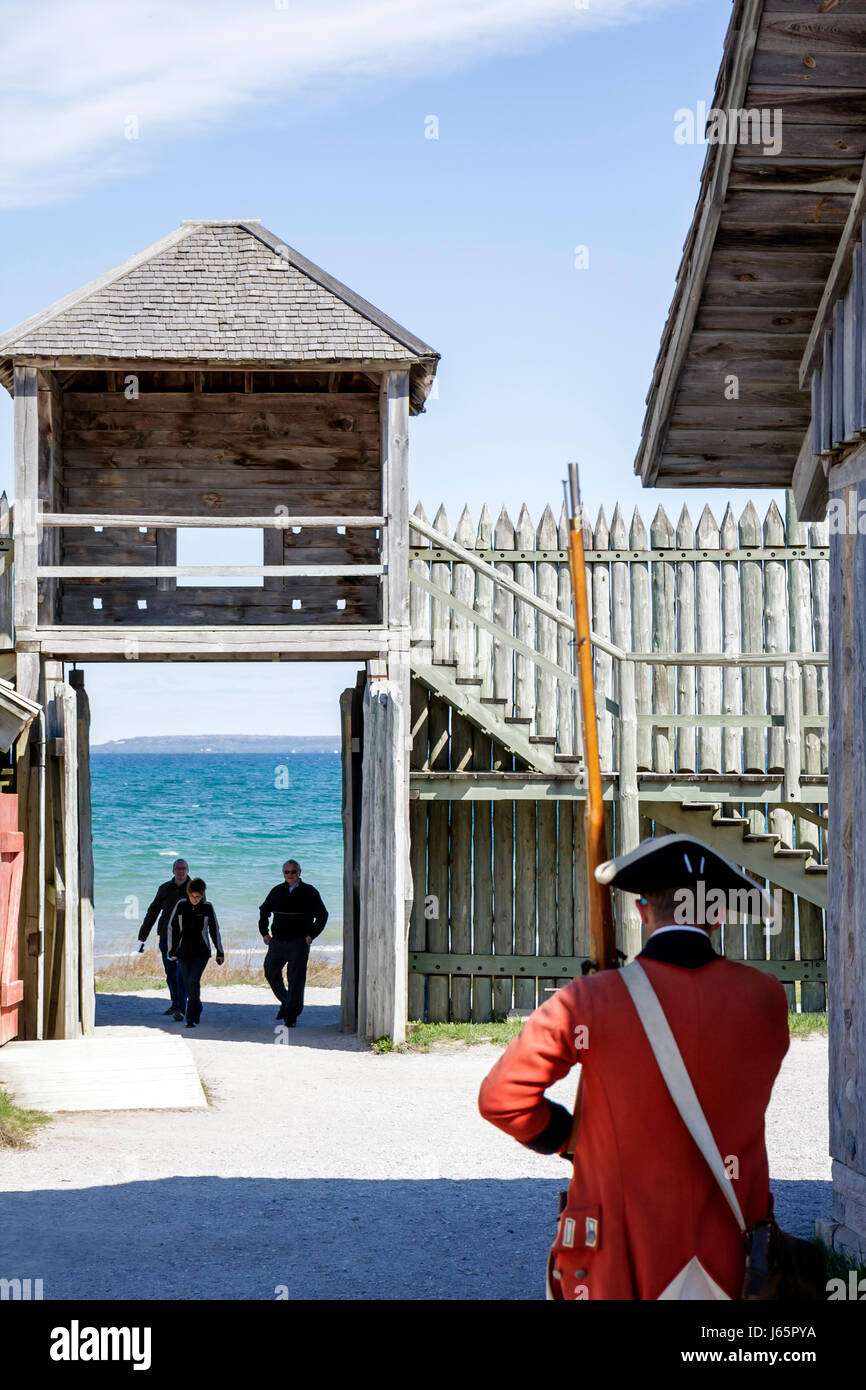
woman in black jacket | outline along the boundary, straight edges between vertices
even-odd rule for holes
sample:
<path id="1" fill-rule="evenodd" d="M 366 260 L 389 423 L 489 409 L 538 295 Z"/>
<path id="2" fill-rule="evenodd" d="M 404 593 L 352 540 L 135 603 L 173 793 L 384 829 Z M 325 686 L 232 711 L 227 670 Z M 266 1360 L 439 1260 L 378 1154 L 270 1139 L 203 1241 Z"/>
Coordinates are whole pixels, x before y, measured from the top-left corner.
<path id="1" fill-rule="evenodd" d="M 198 1024 L 202 1011 L 200 992 L 201 976 L 210 958 L 210 941 L 215 948 L 217 965 L 222 965 L 225 959 L 216 915 L 212 906 L 205 898 L 206 884 L 200 877 L 189 880 L 186 897 L 179 900 L 173 911 L 167 927 L 168 959 L 177 960 L 186 993 L 186 1027 L 193 1027 Z M 183 1015 L 175 1012 L 174 1017 L 179 1022 Z"/>

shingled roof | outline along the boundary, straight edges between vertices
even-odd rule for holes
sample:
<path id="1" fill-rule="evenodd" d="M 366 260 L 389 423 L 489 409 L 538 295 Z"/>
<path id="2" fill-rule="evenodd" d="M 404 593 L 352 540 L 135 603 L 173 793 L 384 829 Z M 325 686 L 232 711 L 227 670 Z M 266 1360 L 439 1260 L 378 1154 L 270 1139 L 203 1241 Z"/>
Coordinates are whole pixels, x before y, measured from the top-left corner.
<path id="1" fill-rule="evenodd" d="M 428 392 L 438 358 L 436 351 L 276 237 L 255 220 L 235 221 L 190 221 L 137 255 L 0 336 L 0 370 L 8 384 L 13 359 L 42 358 L 52 365 L 119 360 L 178 361 L 233 365 L 344 363 L 363 364 L 408 363 L 412 369 L 414 405 L 419 406 Z"/>

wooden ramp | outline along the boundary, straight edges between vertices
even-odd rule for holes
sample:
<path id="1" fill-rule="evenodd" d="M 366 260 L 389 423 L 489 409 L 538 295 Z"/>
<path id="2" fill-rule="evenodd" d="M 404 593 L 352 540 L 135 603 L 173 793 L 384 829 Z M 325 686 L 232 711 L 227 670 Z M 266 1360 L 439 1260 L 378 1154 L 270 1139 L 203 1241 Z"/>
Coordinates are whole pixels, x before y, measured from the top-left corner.
<path id="1" fill-rule="evenodd" d="M 156 1033 L 125 1038 L 90 1037 L 81 1039 L 12 1042 L 0 1050 L 0 1083 L 7 1088 L 15 1102 L 22 1107 L 51 1112 L 149 1109 L 181 1109 L 206 1107 L 207 1103 L 190 1049 L 181 1038 Z"/>

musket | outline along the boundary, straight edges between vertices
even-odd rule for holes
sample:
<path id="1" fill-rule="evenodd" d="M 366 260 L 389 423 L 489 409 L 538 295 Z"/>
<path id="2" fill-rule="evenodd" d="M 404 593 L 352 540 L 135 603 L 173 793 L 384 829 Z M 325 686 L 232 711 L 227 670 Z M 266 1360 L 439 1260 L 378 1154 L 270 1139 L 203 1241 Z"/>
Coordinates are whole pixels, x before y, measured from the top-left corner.
<path id="1" fill-rule="evenodd" d="M 582 514 L 578 469 L 576 463 L 570 463 L 566 499 L 569 521 L 569 564 L 573 592 L 586 788 L 585 815 L 586 869 L 590 954 L 589 969 L 594 971 L 612 968 L 616 965 L 616 949 L 610 888 L 596 880 L 595 869 L 609 858 L 606 844 L 592 659 L 591 636 L 582 530 L 581 526 Z"/>
<path id="2" fill-rule="evenodd" d="M 582 512 L 578 469 L 576 463 L 570 463 L 568 482 L 565 486 L 566 508 L 569 518 L 569 564 L 573 595 L 586 787 L 585 814 L 586 888 L 588 911 L 590 958 L 585 967 L 587 973 L 615 967 L 617 959 L 610 888 L 596 880 L 595 869 L 609 858 L 606 844 L 592 659 L 591 636 L 582 530 Z M 574 1119 L 567 1154 L 574 1153 L 580 1122 L 580 1086 L 579 1082 L 574 1108 Z"/>

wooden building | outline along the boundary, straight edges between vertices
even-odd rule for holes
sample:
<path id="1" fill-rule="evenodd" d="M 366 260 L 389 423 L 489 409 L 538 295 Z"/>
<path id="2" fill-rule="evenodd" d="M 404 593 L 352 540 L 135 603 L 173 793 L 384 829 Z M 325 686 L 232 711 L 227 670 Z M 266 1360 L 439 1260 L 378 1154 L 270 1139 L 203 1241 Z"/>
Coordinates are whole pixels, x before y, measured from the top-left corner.
<path id="1" fill-rule="evenodd" d="M 737 138 L 708 146 L 701 189 L 652 383 L 636 469 L 647 486 L 792 486 L 801 522 L 827 516 L 830 554 L 829 675 L 830 682 L 828 960 L 831 1090 L 830 1133 L 834 1194 L 832 1237 L 837 1247 L 862 1258 L 866 1250 L 866 832 L 866 519 L 866 283 L 863 161 L 866 154 L 866 7 L 858 0 L 736 0 L 712 108 L 720 112 L 746 112 L 737 122 Z M 750 132 L 778 128 L 777 150 L 753 142 Z"/>
<path id="2" fill-rule="evenodd" d="M 370 1036 L 402 1036 L 406 1014 L 406 929 L 409 908 L 407 727 L 409 704 L 408 421 L 424 404 L 438 361 L 434 350 L 270 233 L 257 221 L 193 221 L 0 337 L 0 376 L 15 402 L 14 641 L 17 691 L 44 708 L 45 732 L 19 741 L 16 774 L 27 851 L 20 942 L 24 989 L 21 1032 L 24 1037 L 73 1036 L 92 1027 L 92 872 L 87 775 L 87 707 L 81 671 L 65 680 L 65 663 L 98 661 L 358 660 L 367 664 L 348 729 L 347 775 L 351 783 L 353 738 L 359 759 L 347 797 L 353 802 L 351 875 L 368 883 L 360 896 L 348 885 L 350 965 L 343 1021 Z M 220 530 L 250 528 L 260 537 L 261 559 L 250 566 L 227 566 L 220 554 Z M 210 531 L 214 558 L 209 566 L 178 563 L 178 534 L 188 527 Z M 208 581 L 229 576 L 247 583 L 219 588 Z"/>

